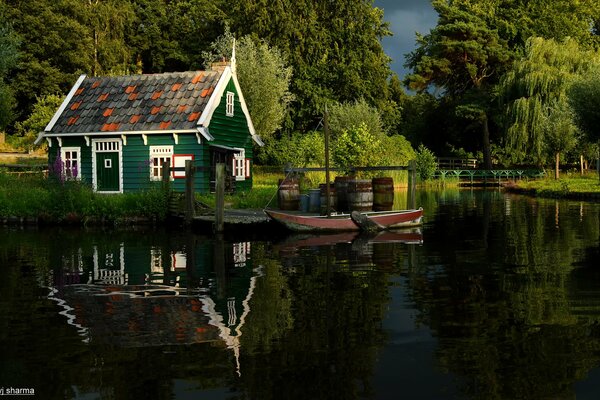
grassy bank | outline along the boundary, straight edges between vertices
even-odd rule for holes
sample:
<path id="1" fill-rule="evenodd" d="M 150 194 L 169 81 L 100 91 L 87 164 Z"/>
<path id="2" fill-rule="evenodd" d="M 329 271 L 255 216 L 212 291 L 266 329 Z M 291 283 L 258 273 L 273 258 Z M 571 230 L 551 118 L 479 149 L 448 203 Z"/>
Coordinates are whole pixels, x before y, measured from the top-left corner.
<path id="1" fill-rule="evenodd" d="M 45 178 L 42 174 L 35 174 L 19 175 L 0 172 L 0 219 L 17 218 L 28 218 L 37 219 L 42 223 L 67 223 L 71 224 L 100 223 L 113 223 L 117 224 L 140 218 L 157 221 L 163 221 L 167 215 L 167 199 L 162 190 L 158 187 L 139 193 L 114 196 L 94 193 L 90 188 L 78 182 L 59 182 Z"/>
<path id="2" fill-rule="evenodd" d="M 552 178 L 546 178 L 537 180 L 525 181 L 518 181 L 515 185 L 508 188 L 508 190 L 525 193 L 541 197 L 562 198 L 600 199 L 600 182 L 597 174 L 591 173 L 583 176 L 576 174 L 568 174 L 557 180 Z"/>

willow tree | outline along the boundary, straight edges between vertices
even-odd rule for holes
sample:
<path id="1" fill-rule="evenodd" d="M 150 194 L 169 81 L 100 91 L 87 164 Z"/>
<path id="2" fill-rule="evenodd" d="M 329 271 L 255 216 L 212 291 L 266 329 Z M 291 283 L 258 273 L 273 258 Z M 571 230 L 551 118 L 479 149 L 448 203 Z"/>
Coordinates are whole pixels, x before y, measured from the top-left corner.
<path id="1" fill-rule="evenodd" d="M 535 37 L 527 41 L 524 56 L 514 62 L 512 68 L 505 74 L 498 87 L 501 101 L 505 111 L 505 127 L 506 145 L 513 156 L 513 161 L 518 162 L 528 159 L 542 166 L 546 162 L 547 150 L 551 148 L 557 133 L 554 129 L 561 126 L 561 135 L 575 135 L 575 123 L 567 101 L 567 90 L 576 77 L 588 71 L 594 62 L 595 54 L 581 49 L 577 42 L 569 38 L 561 42 Z M 555 157 L 560 157 L 559 152 L 566 149 L 562 146 L 554 147 Z"/>

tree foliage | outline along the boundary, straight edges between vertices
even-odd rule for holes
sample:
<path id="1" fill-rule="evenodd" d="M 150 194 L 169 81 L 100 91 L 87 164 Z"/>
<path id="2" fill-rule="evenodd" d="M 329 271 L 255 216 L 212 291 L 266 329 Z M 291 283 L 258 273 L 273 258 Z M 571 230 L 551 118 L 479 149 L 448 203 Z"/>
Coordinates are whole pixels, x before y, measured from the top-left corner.
<path id="1" fill-rule="evenodd" d="M 233 35 L 227 26 L 224 34 L 215 40 L 211 46 L 212 51 L 203 53 L 206 69 L 210 68 L 211 63 L 222 58 L 231 59 L 233 45 L 236 44 L 236 70 L 253 123 L 257 133 L 266 141 L 273 140 L 275 132 L 280 129 L 289 107 L 294 98 L 289 89 L 292 76 L 292 69 L 288 66 L 284 57 L 278 49 L 270 46 L 264 41 L 255 42 L 250 36 L 245 36 L 236 42 Z"/>
<path id="2" fill-rule="evenodd" d="M 491 169 L 491 160 L 488 118 L 490 103 L 489 89 L 499 78 L 504 71 L 510 59 L 510 53 L 505 41 L 499 36 L 498 30 L 492 27 L 489 20 L 490 12 L 477 1 L 459 1 L 450 3 L 442 0 L 435 0 L 433 5 L 439 15 L 438 24 L 428 35 L 417 37 L 418 48 L 407 57 L 407 64 L 414 72 L 405 79 L 410 88 L 421 92 L 427 90 L 432 86 L 443 90 L 445 96 L 453 98 L 456 103 L 456 115 L 479 124 L 483 137 L 482 141 L 486 166 Z"/>
<path id="3" fill-rule="evenodd" d="M 579 127 L 587 136 L 590 141 L 600 141 L 600 66 L 596 66 L 593 70 L 573 83 L 568 92 L 569 102 L 576 116 L 575 120 Z"/>
<path id="4" fill-rule="evenodd" d="M 230 19 L 234 31 L 264 39 L 270 44 L 280 49 L 287 57 L 295 73 L 291 88 L 298 102 L 291 115 L 295 128 L 300 130 L 313 129 L 321 117 L 324 105 L 333 101 L 346 102 L 362 98 L 372 105 L 381 106 L 389 102 L 388 83 L 390 59 L 384 52 L 380 42 L 381 38 L 390 34 L 387 24 L 383 20 L 383 10 L 373 7 L 371 0 L 344 1 L 312 0 L 285 0 L 274 2 L 263 0 L 240 0 L 227 3 L 224 7 Z"/>
<path id="5" fill-rule="evenodd" d="M 506 111 L 506 144 L 513 152 L 515 161 L 521 161 L 528 157 L 532 157 L 533 161 L 540 164 L 546 160 L 546 149 L 552 140 L 548 126 L 550 120 L 550 126 L 557 124 L 557 118 L 564 120 L 560 123 L 565 132 L 572 132 L 566 125 L 574 123 L 569 116 L 566 93 L 569 86 L 578 75 L 588 71 L 597 55 L 581 50 L 580 46 L 571 38 L 561 42 L 539 38 L 531 38 L 527 44 L 524 57 L 515 61 L 513 67 L 504 77 L 499 87 L 499 92 Z"/>

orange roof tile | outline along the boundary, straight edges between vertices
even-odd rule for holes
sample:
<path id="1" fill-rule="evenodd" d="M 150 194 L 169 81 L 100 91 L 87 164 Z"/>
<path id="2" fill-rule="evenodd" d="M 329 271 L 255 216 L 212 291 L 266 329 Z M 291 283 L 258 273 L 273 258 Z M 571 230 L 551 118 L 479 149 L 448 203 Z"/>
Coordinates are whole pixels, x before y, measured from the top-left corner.
<path id="1" fill-rule="evenodd" d="M 80 88 L 76 90 L 75 95 L 77 96 L 81 94 L 84 90 L 84 88 Z"/>
<path id="2" fill-rule="evenodd" d="M 205 89 L 201 92 L 200 96 L 203 98 L 206 97 L 209 91 L 209 89 Z"/>
<path id="3" fill-rule="evenodd" d="M 195 76 L 192 80 L 191 82 L 192 84 L 196 84 L 201 81 L 203 77 L 203 73 L 201 72 Z"/>
<path id="4" fill-rule="evenodd" d="M 74 117 L 72 117 L 69 119 L 67 124 L 70 126 L 75 124 L 78 119 L 79 119 L 79 115 L 78 115 Z"/>
<path id="5" fill-rule="evenodd" d="M 172 121 L 164 121 L 160 123 L 159 129 L 166 129 L 170 126 L 171 122 Z"/>
<path id="6" fill-rule="evenodd" d="M 137 122 L 138 122 L 141 117 L 142 116 L 138 114 L 136 115 L 132 115 L 129 122 L 132 124 L 133 124 Z"/>
<path id="7" fill-rule="evenodd" d="M 163 93 L 163 91 L 158 91 L 154 92 L 151 98 L 152 100 L 156 100 L 156 99 L 160 98 L 160 97 Z"/>
<path id="8" fill-rule="evenodd" d="M 112 108 L 109 108 L 105 109 L 105 110 L 103 114 L 104 117 L 107 117 L 112 115 L 114 109 Z"/>
<path id="9" fill-rule="evenodd" d="M 211 86 L 208 90 L 207 95 L 209 96 L 213 93 L 214 89 L 214 86 Z"/>
<path id="10" fill-rule="evenodd" d="M 69 108 L 72 110 L 77 110 L 81 104 L 82 102 L 81 101 L 73 103 L 71 107 Z"/>
<path id="11" fill-rule="evenodd" d="M 133 93 L 137 86 L 135 85 L 131 86 L 127 86 L 126 90 L 125 88 L 125 93 L 128 94 Z"/>
<path id="12" fill-rule="evenodd" d="M 136 92 L 129 94 L 128 100 L 132 101 L 137 99 L 138 95 L 138 93 Z"/>
<path id="13" fill-rule="evenodd" d="M 191 113 L 188 119 L 188 121 L 192 122 L 193 121 L 198 120 L 198 117 L 199 119 L 201 113 L 199 112 L 193 112 L 195 113 Z"/>
<path id="14" fill-rule="evenodd" d="M 104 93 L 99 96 L 97 101 L 100 102 L 105 101 L 108 97 L 109 94 L 108 93 Z"/>
<path id="15" fill-rule="evenodd" d="M 95 81 L 92 85 L 92 89 L 93 89 L 97 88 L 100 84 L 100 81 L 96 80 L 98 81 Z"/>
<path id="16" fill-rule="evenodd" d="M 180 89 L 182 85 L 182 83 L 176 83 L 172 85 L 171 90 L 172 91 L 174 92 Z"/>
<path id="17" fill-rule="evenodd" d="M 120 125 L 119 123 L 111 123 L 109 124 L 104 124 L 101 129 L 101 131 L 117 131 Z"/>
<path id="18" fill-rule="evenodd" d="M 179 113 L 182 113 L 186 111 L 188 106 L 184 104 L 185 105 L 182 105 L 178 106 L 177 111 L 175 112 Z"/>
<path id="19" fill-rule="evenodd" d="M 156 106 L 158 107 L 153 107 L 151 111 L 151 114 L 154 115 L 158 114 L 160 111 L 162 107 L 160 106 Z"/>

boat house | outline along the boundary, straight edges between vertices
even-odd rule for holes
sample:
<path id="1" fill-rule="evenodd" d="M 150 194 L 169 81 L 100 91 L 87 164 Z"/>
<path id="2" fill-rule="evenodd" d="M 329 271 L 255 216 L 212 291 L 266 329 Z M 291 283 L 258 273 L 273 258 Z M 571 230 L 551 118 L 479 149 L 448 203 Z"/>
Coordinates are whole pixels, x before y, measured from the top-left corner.
<path id="1" fill-rule="evenodd" d="M 208 71 L 179 72 L 145 75 L 98 77 L 80 76 L 60 107 L 36 141 L 46 140 L 49 147 L 49 165 L 51 171 L 59 171 L 63 178 L 80 180 L 92 186 L 95 191 L 105 193 L 119 193 L 143 190 L 161 180 L 163 164 L 167 160 L 174 169 L 170 177 L 174 191 L 183 191 L 185 178 L 185 160 L 192 160 L 195 167 L 199 167 L 194 179 L 194 186 L 198 192 L 209 192 L 214 183 L 214 166 L 218 163 L 225 163 L 231 190 L 248 190 L 252 187 L 253 144 L 263 145 L 260 137 L 256 135 L 235 71 L 235 57 L 231 63 L 217 63 Z"/>

